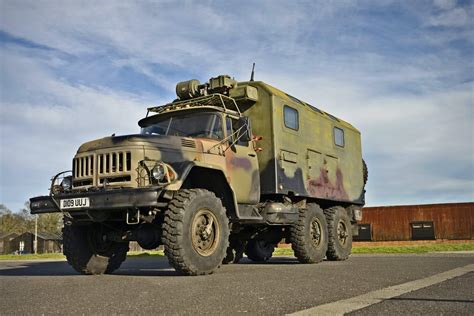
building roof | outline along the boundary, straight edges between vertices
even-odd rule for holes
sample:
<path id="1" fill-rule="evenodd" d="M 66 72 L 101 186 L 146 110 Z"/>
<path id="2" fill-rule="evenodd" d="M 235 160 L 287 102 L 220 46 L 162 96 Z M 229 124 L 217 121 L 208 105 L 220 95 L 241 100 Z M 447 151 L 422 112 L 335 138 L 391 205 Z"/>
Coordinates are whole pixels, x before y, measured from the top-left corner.
<path id="1" fill-rule="evenodd" d="M 46 240 L 61 240 L 63 239 L 61 235 L 48 232 L 38 232 L 38 238 L 40 238 Z M 32 234 L 34 237 L 35 233 L 36 232 L 30 232 L 30 231 L 26 233 L 28 233 Z"/>
<path id="2" fill-rule="evenodd" d="M 37 234 L 38 238 L 45 240 L 62 240 L 62 236 L 59 234 L 57 234 L 49 232 L 38 232 Z M 36 236 L 35 235 L 34 231 L 27 231 L 20 234 L 15 234 L 11 239 L 27 234 L 34 236 Z"/>
<path id="3" fill-rule="evenodd" d="M 44 240 L 62 240 L 62 236 L 59 234 L 57 234 L 49 232 L 38 232 L 37 234 L 38 238 L 40 238 Z M 15 238 L 24 234 L 30 234 L 34 236 L 35 234 L 36 233 L 29 231 L 25 231 L 27 232 L 21 233 L 22 234 L 16 233 L 0 232 L 0 240 L 8 239 L 10 240 Z"/>
<path id="4" fill-rule="evenodd" d="M 58 234 L 56 234 L 48 232 L 38 232 L 37 234 L 38 238 L 40 238 L 46 240 L 62 240 L 62 236 L 61 236 Z M 32 233 L 33 235 L 35 234 L 33 233 Z"/>
<path id="5" fill-rule="evenodd" d="M 0 239 L 12 239 L 18 236 L 20 234 L 9 232 L 0 232 Z"/>

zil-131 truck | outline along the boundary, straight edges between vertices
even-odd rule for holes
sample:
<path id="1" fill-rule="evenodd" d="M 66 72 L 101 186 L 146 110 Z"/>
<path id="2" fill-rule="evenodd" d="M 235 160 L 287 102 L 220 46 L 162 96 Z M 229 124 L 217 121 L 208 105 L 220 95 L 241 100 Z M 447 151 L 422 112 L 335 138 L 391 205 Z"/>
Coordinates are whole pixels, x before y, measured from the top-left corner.
<path id="1" fill-rule="evenodd" d="M 52 178 L 49 195 L 30 198 L 31 214 L 60 212 L 64 215 L 63 250 L 69 264 L 77 271 L 84 274 L 110 273 L 119 268 L 126 257 L 130 241 L 136 241 L 143 249 L 154 249 L 162 245 L 170 264 L 179 274 L 190 275 L 212 274 L 221 264 L 238 262 L 245 254 L 251 261 L 264 262 L 271 257 L 275 248 L 282 240 L 291 244 L 296 258 L 302 263 L 317 263 L 323 260 L 346 260 L 351 253 L 352 239 L 358 232 L 357 221 L 361 219 L 367 178 L 367 167 L 362 158 L 360 132 L 350 124 L 328 113 L 260 81 L 238 82 L 224 74 L 201 84 L 197 79 L 178 83 L 176 87 L 177 99 L 166 105 L 149 107 L 145 118 L 139 120 L 140 134 L 108 137 L 84 143 L 73 158 L 71 171 L 61 172 Z"/>

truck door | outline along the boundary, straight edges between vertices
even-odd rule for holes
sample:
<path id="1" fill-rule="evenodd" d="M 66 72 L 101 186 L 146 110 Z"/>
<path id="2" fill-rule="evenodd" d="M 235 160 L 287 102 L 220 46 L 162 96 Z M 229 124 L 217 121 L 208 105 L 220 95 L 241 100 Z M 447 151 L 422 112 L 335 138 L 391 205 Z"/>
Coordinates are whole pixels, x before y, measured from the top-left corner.
<path id="1" fill-rule="evenodd" d="M 321 177 L 321 169 L 323 166 L 323 157 L 322 153 L 319 152 L 314 150 L 308 149 L 307 152 L 307 176 L 308 180 L 315 180 Z"/>
<path id="2" fill-rule="evenodd" d="M 246 204 L 255 204 L 259 202 L 260 196 L 260 182 L 258 162 L 256 154 L 252 142 L 247 140 L 243 137 L 239 139 L 242 134 L 247 132 L 247 128 L 242 128 L 242 121 L 227 117 L 226 120 L 226 136 L 235 135 L 229 138 L 229 145 L 234 144 L 225 151 L 226 167 L 227 176 L 235 193 L 237 199 L 237 203 Z M 236 133 L 239 129 L 241 131 Z"/>

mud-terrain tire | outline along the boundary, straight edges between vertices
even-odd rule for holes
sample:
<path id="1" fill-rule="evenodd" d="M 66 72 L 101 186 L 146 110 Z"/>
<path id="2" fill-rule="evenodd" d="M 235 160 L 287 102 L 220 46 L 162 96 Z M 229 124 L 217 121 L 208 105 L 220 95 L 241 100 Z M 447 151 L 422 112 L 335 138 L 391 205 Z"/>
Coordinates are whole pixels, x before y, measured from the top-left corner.
<path id="1" fill-rule="evenodd" d="M 88 275 L 95 274 L 108 274 L 118 269 L 125 259 L 129 248 L 129 243 L 125 242 L 121 243 L 108 241 L 104 243 L 103 238 L 98 242 L 99 235 L 103 236 L 100 225 L 95 224 L 78 226 L 74 225 L 65 225 L 63 229 L 63 252 L 69 264 L 79 273 Z"/>
<path id="2" fill-rule="evenodd" d="M 335 261 L 339 261 L 346 260 L 352 252 L 352 225 L 346 210 L 340 206 L 335 206 L 324 211 L 328 225 L 328 235 L 329 243 L 326 255 L 328 260 Z"/>
<path id="3" fill-rule="evenodd" d="M 221 202 L 212 192 L 202 189 L 184 189 L 176 192 L 174 198 L 170 201 L 169 206 L 164 215 L 163 236 L 164 251 L 171 265 L 180 275 L 203 275 L 213 273 L 221 264 L 225 256 L 229 243 L 229 226 L 226 211 Z"/>
<path id="4" fill-rule="evenodd" d="M 326 218 L 321 208 L 316 204 L 308 204 L 306 209 L 300 209 L 298 221 L 290 227 L 290 238 L 295 257 L 297 258 L 300 263 L 317 263 L 322 261 L 326 254 L 328 247 L 328 232 Z"/>
<path id="5" fill-rule="evenodd" d="M 247 244 L 245 248 L 245 253 L 250 260 L 256 262 L 266 262 L 271 258 L 276 246 L 274 243 L 270 243 L 264 240 L 260 239 L 251 239 Z"/>
<path id="6" fill-rule="evenodd" d="M 365 186 L 368 180 L 368 168 L 366 163 L 362 158 L 363 168 L 363 180 Z"/>

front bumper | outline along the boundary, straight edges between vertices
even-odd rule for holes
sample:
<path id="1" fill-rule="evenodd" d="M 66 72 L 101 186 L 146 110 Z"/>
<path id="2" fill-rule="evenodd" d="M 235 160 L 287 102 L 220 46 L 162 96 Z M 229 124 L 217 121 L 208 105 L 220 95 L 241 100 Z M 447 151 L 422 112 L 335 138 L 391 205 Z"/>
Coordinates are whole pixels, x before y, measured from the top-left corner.
<path id="1" fill-rule="evenodd" d="M 59 205 L 61 199 L 89 198 L 90 203 L 88 207 L 74 208 L 63 210 L 68 212 L 93 210 L 98 211 L 112 211 L 133 209 L 145 207 L 162 207 L 167 204 L 158 201 L 162 191 L 156 188 L 139 188 L 137 189 L 121 189 L 105 191 L 60 194 L 53 196 L 44 196 L 34 197 L 30 199 L 30 204 L 31 214 L 37 214 L 61 212 Z"/>

